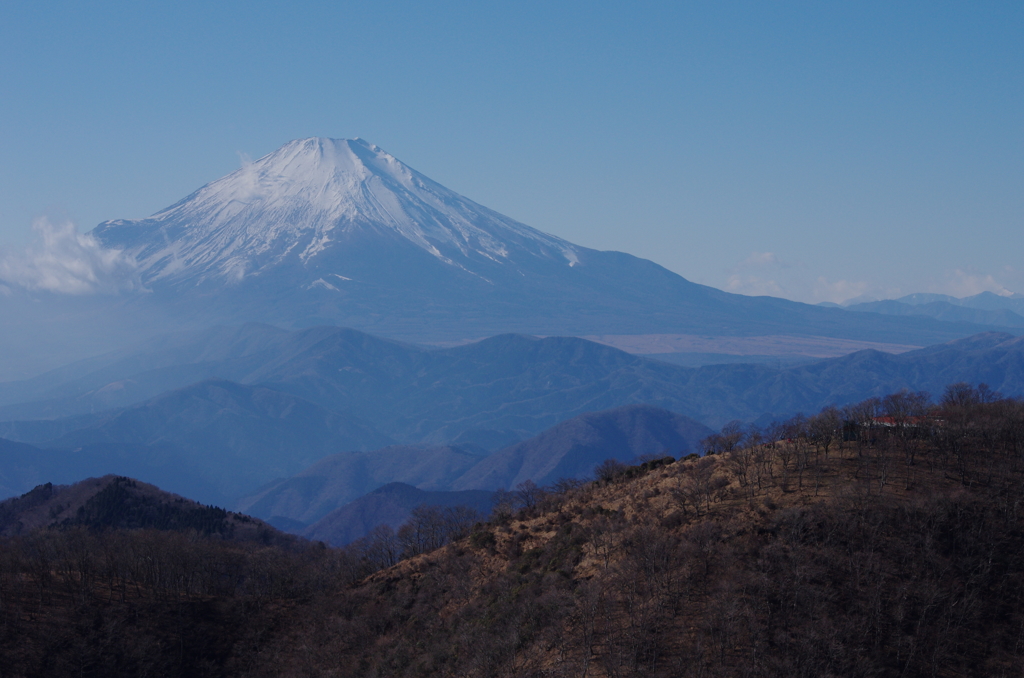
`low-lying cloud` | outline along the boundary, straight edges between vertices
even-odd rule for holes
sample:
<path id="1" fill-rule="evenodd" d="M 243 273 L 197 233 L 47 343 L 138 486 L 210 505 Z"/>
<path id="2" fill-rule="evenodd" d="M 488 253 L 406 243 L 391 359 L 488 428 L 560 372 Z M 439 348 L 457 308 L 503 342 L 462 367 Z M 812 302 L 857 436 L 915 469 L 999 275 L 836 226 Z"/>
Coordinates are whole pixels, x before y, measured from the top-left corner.
<path id="1" fill-rule="evenodd" d="M 772 252 L 753 252 L 730 271 L 723 289 L 731 292 L 754 296 L 766 295 L 791 299 L 808 303 L 830 302 L 839 304 L 873 295 L 882 296 L 895 290 L 883 290 L 862 280 L 833 280 L 821 275 L 815 277 L 808 266 L 800 262 L 785 259 Z"/>
<path id="2" fill-rule="evenodd" d="M 984 274 L 962 269 L 955 269 L 952 273 L 948 274 L 945 283 L 936 291 L 960 298 L 977 295 L 983 292 L 992 292 L 1001 296 L 1009 296 L 1013 293 L 991 274 Z M 1005 267 L 1011 271 L 1010 267 Z"/>
<path id="3" fill-rule="evenodd" d="M 782 270 L 791 268 L 790 264 L 783 262 L 774 252 L 753 252 L 751 255 L 734 267 L 726 281 L 724 289 L 730 292 L 752 296 L 763 296 L 790 297 L 790 291 L 778 280 L 779 274 Z"/>
<path id="4" fill-rule="evenodd" d="M 824 276 L 819 276 L 814 282 L 812 289 L 813 298 L 816 303 L 823 301 L 840 304 L 861 297 L 865 297 L 872 289 L 866 281 L 849 281 L 844 279 L 835 281 L 830 280 Z"/>
<path id="5" fill-rule="evenodd" d="M 0 282 L 29 289 L 76 295 L 93 294 L 108 294 L 142 289 L 135 260 L 120 250 L 106 249 L 91 235 L 78 233 L 76 226 L 69 222 L 54 224 L 43 217 L 34 221 L 32 228 L 37 237 L 22 254 L 6 253 L 0 256 Z"/>
<path id="6" fill-rule="evenodd" d="M 763 278 L 749 274 L 745 275 L 736 273 L 729 276 L 724 287 L 725 291 L 752 296 L 764 296 L 787 297 L 787 292 L 776 280 Z"/>

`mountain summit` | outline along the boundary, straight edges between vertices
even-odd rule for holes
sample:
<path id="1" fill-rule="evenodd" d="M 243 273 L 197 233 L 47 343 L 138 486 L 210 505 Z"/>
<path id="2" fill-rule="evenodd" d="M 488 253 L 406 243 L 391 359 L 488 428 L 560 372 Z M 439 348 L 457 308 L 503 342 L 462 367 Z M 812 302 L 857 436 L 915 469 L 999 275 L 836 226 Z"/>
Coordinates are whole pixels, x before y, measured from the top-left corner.
<path id="1" fill-rule="evenodd" d="M 531 257 L 550 263 L 571 266 L 578 262 L 575 246 L 484 208 L 427 178 L 376 146 L 359 139 L 309 138 L 295 141 L 203 187 L 180 202 L 145 220 L 104 222 L 92 232 L 107 246 L 129 251 L 141 265 L 145 283 L 221 280 L 237 282 L 248 276 L 266 275 L 277 266 L 290 265 L 328 274 L 307 282 L 329 289 L 351 278 L 344 266 L 319 271 L 338 249 L 350 248 L 358 238 L 377 237 L 415 246 L 446 265 L 485 279 L 494 264 L 514 266 Z"/>
<path id="2" fill-rule="evenodd" d="M 461 340 L 506 332 L 573 335 L 675 333 L 710 335 L 808 335 L 920 345 L 945 341 L 981 331 L 976 325 L 959 327 L 925 318 L 870 316 L 775 299 L 738 296 L 693 283 L 649 261 L 618 252 L 601 252 L 578 246 L 505 217 L 447 189 L 367 141 L 312 138 L 294 141 L 204 187 L 148 219 L 105 221 L 91 232 L 104 247 L 120 250 L 138 264 L 139 279 L 151 292 L 131 303 L 173 309 L 176 321 L 193 324 L 259 321 L 294 327 L 329 323 L 412 340 Z"/>

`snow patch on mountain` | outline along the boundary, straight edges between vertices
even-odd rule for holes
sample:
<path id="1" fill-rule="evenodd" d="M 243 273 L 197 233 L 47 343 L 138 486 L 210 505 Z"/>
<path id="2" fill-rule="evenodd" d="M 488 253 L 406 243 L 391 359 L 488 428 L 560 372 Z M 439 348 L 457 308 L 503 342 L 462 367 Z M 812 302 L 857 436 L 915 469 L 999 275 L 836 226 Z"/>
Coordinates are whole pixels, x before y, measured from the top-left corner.
<path id="1" fill-rule="evenodd" d="M 322 278 L 318 278 L 306 287 L 306 289 L 312 289 L 316 287 L 320 287 L 326 289 L 334 291 L 339 291 L 337 287 L 330 283 L 329 283 Z"/>

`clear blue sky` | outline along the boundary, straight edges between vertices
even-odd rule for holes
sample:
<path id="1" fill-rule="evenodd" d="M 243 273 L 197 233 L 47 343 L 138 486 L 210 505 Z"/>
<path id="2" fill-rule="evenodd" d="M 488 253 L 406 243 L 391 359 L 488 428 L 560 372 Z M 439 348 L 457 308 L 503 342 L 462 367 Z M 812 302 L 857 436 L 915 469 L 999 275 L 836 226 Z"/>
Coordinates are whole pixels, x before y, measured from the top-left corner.
<path id="1" fill-rule="evenodd" d="M 769 293 L 809 301 L 927 291 L 963 294 L 989 289 L 1024 290 L 1024 2 L 739 3 L 615 2 L 61 2 L 6 0 L 0 6 L 0 242 L 12 251 L 27 246 L 34 217 L 74 221 L 84 232 L 104 219 L 145 217 L 239 166 L 239 153 L 258 158 L 290 139 L 309 136 L 364 137 L 452 189 L 516 219 L 588 247 L 623 250 L 655 261 L 694 281 L 746 293 Z"/>

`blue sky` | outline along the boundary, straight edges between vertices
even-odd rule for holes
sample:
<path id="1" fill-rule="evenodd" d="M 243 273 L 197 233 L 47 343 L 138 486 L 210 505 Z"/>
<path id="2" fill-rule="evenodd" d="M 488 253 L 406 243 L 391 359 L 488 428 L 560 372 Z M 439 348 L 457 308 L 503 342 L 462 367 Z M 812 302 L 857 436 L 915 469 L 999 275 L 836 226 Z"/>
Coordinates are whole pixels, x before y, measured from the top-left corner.
<path id="1" fill-rule="evenodd" d="M 626 251 L 655 261 L 692 280 L 741 293 L 767 293 L 811 302 L 932 291 L 964 295 L 984 290 L 1024 291 L 1024 3 L 915 3 L 309 2 L 127 3 L 6 0 L 0 7 L 0 244 L 13 252 L 30 244 L 33 220 L 72 221 L 85 231 L 104 219 L 145 217 L 239 166 L 241 156 L 257 157 L 296 137 L 365 137 L 434 179 L 488 207 L 584 246 Z"/>

